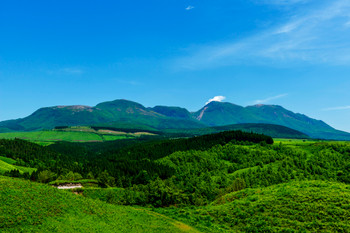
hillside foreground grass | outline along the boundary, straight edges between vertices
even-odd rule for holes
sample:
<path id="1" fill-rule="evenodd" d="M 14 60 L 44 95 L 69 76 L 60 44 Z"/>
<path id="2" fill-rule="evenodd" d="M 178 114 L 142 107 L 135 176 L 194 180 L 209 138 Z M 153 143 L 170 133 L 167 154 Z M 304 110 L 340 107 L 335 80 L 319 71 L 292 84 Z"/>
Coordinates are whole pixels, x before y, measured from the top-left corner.
<path id="1" fill-rule="evenodd" d="M 209 205 L 197 207 L 193 206 L 181 208 L 174 207 L 149 209 L 138 207 L 132 207 L 107 204 L 101 201 L 83 197 L 66 191 L 61 191 L 49 186 L 18 179 L 0 176 L 0 232 L 7 232 L 201 232 L 350 232 L 350 185 L 326 181 L 295 181 L 262 188 L 246 189 L 221 196 Z"/>
<path id="2" fill-rule="evenodd" d="M 350 186 L 340 183 L 321 181 L 294 181 L 289 183 L 280 184 L 263 188 L 246 189 L 237 192 L 233 192 L 219 198 L 209 205 L 201 207 L 187 207 L 182 209 L 174 208 L 159 208 L 155 211 L 184 222 L 204 232 L 350 232 Z"/>
<path id="3" fill-rule="evenodd" d="M 142 208 L 137 208 L 122 206 L 115 206 L 96 200 L 88 199 L 78 195 L 64 191 L 58 190 L 49 186 L 19 179 L 0 176 L 0 231 L 3 232 L 198 232 L 194 228 L 165 216 Z"/>

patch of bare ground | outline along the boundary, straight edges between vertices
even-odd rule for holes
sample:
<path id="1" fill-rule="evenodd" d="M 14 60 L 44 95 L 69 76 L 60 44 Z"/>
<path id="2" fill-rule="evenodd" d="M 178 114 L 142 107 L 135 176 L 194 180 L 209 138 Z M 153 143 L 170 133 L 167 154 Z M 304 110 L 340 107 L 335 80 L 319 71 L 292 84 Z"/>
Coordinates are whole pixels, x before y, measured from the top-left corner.
<path id="1" fill-rule="evenodd" d="M 97 131 L 98 133 L 107 134 L 122 135 L 128 134 L 127 133 L 119 131 L 107 130 L 99 130 Z"/>
<path id="2" fill-rule="evenodd" d="M 77 183 L 71 184 L 73 183 L 65 183 L 67 184 L 62 184 L 57 186 L 53 186 L 56 187 L 58 189 L 69 189 L 82 188 L 83 186 L 81 184 Z"/>
<path id="3" fill-rule="evenodd" d="M 157 134 L 155 134 L 147 132 L 136 132 L 133 134 L 138 136 L 139 135 L 149 135 L 153 136 Z"/>

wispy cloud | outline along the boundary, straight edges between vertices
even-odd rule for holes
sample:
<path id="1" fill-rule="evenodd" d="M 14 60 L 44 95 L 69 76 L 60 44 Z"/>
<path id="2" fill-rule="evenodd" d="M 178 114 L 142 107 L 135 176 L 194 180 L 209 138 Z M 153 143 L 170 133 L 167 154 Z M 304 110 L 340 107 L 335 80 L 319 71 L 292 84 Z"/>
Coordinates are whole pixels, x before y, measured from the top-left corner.
<path id="1" fill-rule="evenodd" d="M 122 84 L 125 84 L 134 86 L 138 86 L 142 85 L 142 83 L 137 81 L 131 80 L 116 79 L 116 81 Z"/>
<path id="2" fill-rule="evenodd" d="M 283 63 L 287 65 L 297 63 L 339 65 L 350 65 L 350 27 L 350 1 L 346 0 L 335 0 L 333 1 L 328 1 L 327 5 L 323 4 L 315 4 L 314 8 L 305 8 L 299 9 L 285 22 L 274 26 L 264 31 L 257 32 L 256 35 L 237 41 L 221 43 L 197 47 L 187 56 L 176 59 L 174 66 L 181 69 L 206 69 L 220 66 L 235 65 L 244 63 L 249 64 L 270 64 L 271 61 Z M 284 2 L 301 2 L 300 1 L 281 1 Z"/>
<path id="3" fill-rule="evenodd" d="M 41 71 L 45 72 L 50 75 L 80 75 L 84 73 L 85 72 L 84 70 L 80 68 L 70 67 L 63 67 L 65 68 L 51 69 L 47 70 L 43 70 Z"/>
<path id="4" fill-rule="evenodd" d="M 255 100 L 254 103 L 255 104 L 262 104 L 271 102 L 271 101 L 279 99 L 287 96 L 289 94 L 284 93 L 286 94 L 282 94 L 274 96 L 259 100 Z"/>
<path id="5" fill-rule="evenodd" d="M 344 110 L 349 110 L 350 108 L 350 106 L 339 106 L 337 107 L 326 108 L 322 110 L 324 111 L 329 111 Z"/>
<path id="6" fill-rule="evenodd" d="M 262 4 L 279 5 L 292 5 L 296 4 L 309 2 L 311 0 L 258 0 L 254 2 Z"/>
<path id="7" fill-rule="evenodd" d="M 207 101 L 205 105 L 209 104 L 209 103 L 214 101 L 219 102 L 221 102 L 227 98 L 224 96 L 216 96 L 212 98 Z"/>
<path id="8" fill-rule="evenodd" d="M 64 69 L 60 69 L 60 71 L 68 74 L 75 74 L 79 75 L 84 73 L 85 72 L 81 69 L 77 68 L 62 68 Z"/>
<path id="9" fill-rule="evenodd" d="M 185 10 L 189 11 L 190 10 L 194 9 L 195 7 L 190 5 L 186 7 Z"/>

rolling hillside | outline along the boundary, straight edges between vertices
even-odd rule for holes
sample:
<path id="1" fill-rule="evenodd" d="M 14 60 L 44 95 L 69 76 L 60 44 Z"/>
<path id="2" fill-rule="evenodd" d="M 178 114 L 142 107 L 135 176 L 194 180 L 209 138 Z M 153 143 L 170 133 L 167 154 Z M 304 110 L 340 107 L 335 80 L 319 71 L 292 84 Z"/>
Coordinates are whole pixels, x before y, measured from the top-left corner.
<path id="1" fill-rule="evenodd" d="M 261 188 L 247 189 L 236 192 L 228 193 L 206 206 L 177 208 L 175 207 L 154 209 L 156 212 L 140 207 L 133 207 L 112 205 L 64 191 L 45 185 L 19 179 L 0 176 L 0 228 L 2 232 L 113 232 L 261 232 L 302 231 L 317 232 L 315 231 L 346 232 L 350 230 L 350 223 L 349 207 L 350 193 L 348 185 L 324 181 L 298 181 Z"/>
<path id="2" fill-rule="evenodd" d="M 233 192 L 219 198 L 209 205 L 197 208 L 186 208 L 179 210 L 175 208 L 158 208 L 157 212 L 167 215 L 191 225 L 205 232 L 350 232 L 350 214 L 348 210 L 350 198 L 350 186 L 338 183 L 323 181 L 298 181 L 261 188 L 247 189 L 237 192 Z"/>
<path id="3" fill-rule="evenodd" d="M 15 165 L 16 161 L 17 160 L 13 160 L 13 159 L 1 156 L 0 157 L 0 174 L 4 174 L 5 172 L 9 172 L 13 170 L 17 170 L 22 174 L 26 172 L 31 173 L 37 169 L 34 168 L 27 167 L 21 166 L 19 166 Z"/>
<path id="4" fill-rule="evenodd" d="M 91 199 L 87 199 L 83 197 L 45 185 L 17 179 L 0 176 L 0 228 L 1 232 L 198 232 L 194 228 L 165 216 L 145 209 L 121 206 L 115 206 Z"/>

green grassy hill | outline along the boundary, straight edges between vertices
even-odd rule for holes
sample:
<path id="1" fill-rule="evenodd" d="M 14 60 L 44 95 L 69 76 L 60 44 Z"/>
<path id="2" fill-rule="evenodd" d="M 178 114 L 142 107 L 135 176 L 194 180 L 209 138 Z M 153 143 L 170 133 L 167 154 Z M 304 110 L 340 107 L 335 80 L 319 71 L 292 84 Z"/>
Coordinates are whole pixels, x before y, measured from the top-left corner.
<path id="1" fill-rule="evenodd" d="M 231 193 L 219 198 L 211 204 L 206 206 L 195 208 L 158 208 L 157 212 L 170 216 L 193 226 L 205 232 L 350 232 L 350 186 L 345 184 L 322 181 L 296 181 L 262 188 L 248 189 Z"/>
<path id="2" fill-rule="evenodd" d="M 1 156 L 0 157 L 0 174 L 3 174 L 4 172 L 8 172 L 12 170 L 17 170 L 21 173 L 27 172 L 31 173 L 37 169 L 26 167 L 13 165 L 16 163 L 16 160 L 13 160 L 13 159 Z"/>
<path id="3" fill-rule="evenodd" d="M 198 232 L 194 228 L 165 216 L 145 209 L 121 206 L 115 206 L 83 197 L 45 185 L 17 179 L 0 176 L 0 231 L 3 232 Z"/>

